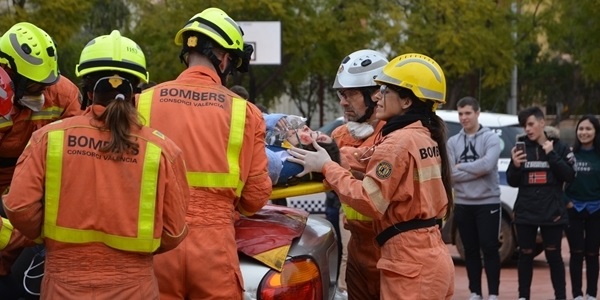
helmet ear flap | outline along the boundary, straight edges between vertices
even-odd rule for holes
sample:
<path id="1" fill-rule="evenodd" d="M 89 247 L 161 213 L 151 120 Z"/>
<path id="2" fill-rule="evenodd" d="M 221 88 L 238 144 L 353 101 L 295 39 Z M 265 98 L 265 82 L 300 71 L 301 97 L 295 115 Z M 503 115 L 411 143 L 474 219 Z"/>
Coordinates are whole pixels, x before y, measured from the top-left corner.
<path id="1" fill-rule="evenodd" d="M 249 66 L 254 50 L 253 45 L 246 43 L 244 43 L 243 52 L 241 58 L 241 64 L 236 69 L 240 72 L 245 73 L 249 71 Z"/>

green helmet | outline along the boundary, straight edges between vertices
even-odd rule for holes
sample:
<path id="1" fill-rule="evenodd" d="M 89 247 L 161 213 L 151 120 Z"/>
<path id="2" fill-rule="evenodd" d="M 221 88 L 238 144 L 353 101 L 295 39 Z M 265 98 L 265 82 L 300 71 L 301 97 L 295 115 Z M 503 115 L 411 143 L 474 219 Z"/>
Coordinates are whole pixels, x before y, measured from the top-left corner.
<path id="1" fill-rule="evenodd" d="M 226 50 L 229 50 L 241 56 L 244 51 L 243 32 L 238 24 L 223 11 L 221 9 L 212 7 L 214 8 L 209 8 L 193 16 L 186 24 L 183 28 L 178 31 L 175 37 L 175 44 L 180 46 L 183 45 L 183 33 L 187 31 L 194 31 L 205 35 L 209 37 Z M 187 45 L 191 47 L 195 46 Z"/>
<path id="2" fill-rule="evenodd" d="M 143 83 L 148 83 L 149 79 L 149 74 L 146 68 L 146 62 L 144 54 L 139 46 L 135 42 L 128 38 L 122 36 L 118 30 L 113 30 L 110 35 L 105 35 L 97 37 L 90 41 L 84 48 L 81 53 L 79 62 L 76 66 L 75 72 L 76 76 L 81 77 L 91 73 L 102 71 L 119 71 L 134 75 L 139 78 Z"/>
<path id="3" fill-rule="evenodd" d="M 45 31 L 30 23 L 24 22 L 13 25 L 0 39 L 0 62 L 8 65 L 16 73 L 33 82 L 49 85 L 56 83 L 59 78 L 59 73 L 57 61 L 57 52 L 56 47 L 52 39 Z"/>

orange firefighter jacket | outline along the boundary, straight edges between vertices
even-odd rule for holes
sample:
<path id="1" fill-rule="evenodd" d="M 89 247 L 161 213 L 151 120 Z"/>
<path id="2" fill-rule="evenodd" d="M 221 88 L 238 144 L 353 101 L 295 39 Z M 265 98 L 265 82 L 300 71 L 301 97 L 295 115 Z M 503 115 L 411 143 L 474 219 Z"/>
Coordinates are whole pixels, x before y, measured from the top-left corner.
<path id="1" fill-rule="evenodd" d="M 429 131 L 419 121 L 400 129 L 396 130 L 377 141 L 374 148 L 362 147 L 357 149 L 347 148 L 342 148 L 342 159 L 349 161 L 352 168 L 360 171 L 364 170 L 366 177 L 362 180 L 354 179 L 349 171 L 331 161 L 322 168 L 327 182 L 338 194 L 341 202 L 349 205 L 359 212 L 374 219 L 375 232 L 379 233 L 393 224 L 414 219 L 427 219 L 436 217 L 440 218 L 444 216 L 447 208 L 448 202 L 441 176 L 441 159 L 437 143 L 431 139 Z"/>
<path id="2" fill-rule="evenodd" d="M 27 238 L 16 229 L 15 230 L 8 219 L 1 218 L 0 227 L 0 253 L 3 253 L 0 256 L 0 276 L 4 276 L 9 274 L 12 265 L 20 253 L 21 253 L 20 248 L 34 246 L 35 244 L 33 241 Z"/>
<path id="3" fill-rule="evenodd" d="M 28 108 L 13 107 L 13 112 L 10 120 L 0 117 L 0 158 L 16 158 L 22 153 L 24 148 L 32 133 L 43 126 L 57 120 L 81 114 L 81 98 L 79 90 L 76 85 L 63 76 L 61 76 L 57 83 L 46 88 L 44 92 L 45 101 L 42 110 L 38 112 L 34 112 Z"/>
<path id="4" fill-rule="evenodd" d="M 142 92 L 138 99 L 138 110 L 149 126 L 158 129 L 173 140 L 183 151 L 186 163 L 188 182 L 191 188 L 191 198 L 188 213 L 188 223 L 192 225 L 233 225 L 232 213 L 236 207 L 243 214 L 250 215 L 256 212 L 267 203 L 272 187 L 267 170 L 267 158 L 264 149 L 265 125 L 260 111 L 253 105 L 249 105 L 222 85 L 215 71 L 203 66 L 193 66 L 182 72 L 176 80 L 163 83 Z"/>
<path id="5" fill-rule="evenodd" d="M 335 141 L 340 149 L 343 147 L 351 147 L 355 148 L 362 147 L 371 147 L 374 143 L 377 136 L 381 129 L 385 125 L 385 121 L 379 121 L 374 129 L 374 133 L 365 139 L 363 140 L 354 138 L 350 132 L 347 126 L 341 126 L 336 128 L 332 133 L 332 137 Z M 369 221 L 372 219 L 359 213 L 355 210 L 349 206 L 344 204 L 342 207 L 346 216 L 347 220 L 354 220 Z"/>
<path id="6" fill-rule="evenodd" d="M 14 105 L 10 120 L 0 116 L 0 193 L 2 193 L 10 184 L 14 170 L 14 166 L 18 157 L 20 156 L 33 132 L 45 125 L 57 120 L 81 114 L 81 98 L 79 90 L 76 85 L 63 76 L 61 76 L 57 83 L 46 88 L 44 92 L 45 101 L 41 111 L 35 112 L 26 107 L 20 108 Z"/>
<path id="7" fill-rule="evenodd" d="M 98 151 L 110 140 L 110 133 L 94 127 L 93 115 L 99 115 L 106 109 L 95 104 L 87 109 L 84 115 L 54 122 L 35 132 L 18 162 L 10 191 L 4 198 L 5 210 L 14 227 L 31 239 L 43 236 L 49 254 L 53 251 L 68 248 L 79 248 L 101 244 L 126 252 L 147 253 L 167 251 L 176 247 L 187 234 L 185 215 L 189 198 L 189 189 L 185 176 L 185 167 L 181 150 L 161 133 L 151 128 L 131 128 L 131 133 L 140 144 L 137 153 L 120 155 Z"/>

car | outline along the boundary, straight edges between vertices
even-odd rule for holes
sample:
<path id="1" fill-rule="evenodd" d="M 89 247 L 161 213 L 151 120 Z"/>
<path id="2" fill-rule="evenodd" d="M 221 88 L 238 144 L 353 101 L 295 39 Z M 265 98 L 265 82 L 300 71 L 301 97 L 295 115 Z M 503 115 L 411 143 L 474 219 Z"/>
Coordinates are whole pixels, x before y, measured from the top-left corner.
<path id="1" fill-rule="evenodd" d="M 330 222 L 326 220 L 321 216 L 314 214 L 309 214 L 302 210 L 291 208 L 279 208 L 273 205 L 267 205 L 257 213 L 261 223 L 268 224 L 269 228 L 273 228 L 273 223 L 268 221 L 277 219 L 277 211 L 286 210 L 286 215 L 290 215 L 293 220 L 305 220 L 304 226 L 299 237 L 292 240 L 280 271 L 242 252 L 241 244 L 238 240 L 238 249 L 241 270 L 244 282 L 244 300 L 262 299 L 260 300 L 279 299 L 333 300 L 335 296 L 337 286 L 338 266 L 338 247 L 336 234 Z M 255 230 L 248 231 L 259 238 L 264 239 L 265 235 L 263 231 Z M 236 221 L 236 238 L 240 228 Z M 277 236 L 281 238 L 281 234 L 276 232 Z M 263 245 L 262 239 L 257 242 Z M 269 243 L 273 239 L 266 239 Z"/>
<path id="2" fill-rule="evenodd" d="M 296 299 L 311 300 L 333 300 L 336 294 L 338 270 L 338 246 L 335 232 L 330 222 L 317 215 L 310 215 L 303 210 L 267 205 L 254 215 L 260 217 L 259 227 L 263 228 L 273 224 L 272 220 L 277 220 L 278 212 L 285 210 L 286 216 L 298 221 L 293 223 L 300 233 L 298 238 L 289 239 L 292 241 L 284 246 L 289 247 L 289 251 L 283 254 L 285 258 L 279 271 L 262 263 L 256 259 L 238 251 L 241 271 L 244 283 L 244 300 Z M 39 294 L 44 272 L 44 248 L 42 244 L 37 246 L 25 248 L 13 266 L 11 274 L 6 277 L 0 277 L 0 299 L 39 299 Z M 264 231 L 251 228 L 250 232 L 255 232 L 252 236 L 245 235 L 246 241 L 260 235 L 264 235 Z M 240 227 L 236 221 L 236 240 L 239 250 L 245 241 L 237 238 Z M 202 280 L 202 276 L 198 275 L 198 280 Z M 265 239 L 257 241 L 264 243 Z"/>
<path id="3" fill-rule="evenodd" d="M 499 248 L 501 263 L 504 265 L 511 263 L 516 256 L 518 249 L 515 230 L 512 224 L 513 220 L 513 209 L 518 193 L 518 189 L 508 185 L 506 177 L 506 171 L 510 163 L 511 157 L 511 150 L 515 145 L 517 136 L 524 134 L 524 130 L 519 124 L 517 116 L 505 114 L 486 112 L 481 112 L 478 119 L 482 126 L 488 127 L 500 137 L 501 150 L 500 157 L 498 161 L 498 171 L 501 194 L 500 198 L 502 207 L 500 233 L 499 238 L 501 243 Z M 453 221 L 453 214 L 444 223 L 442 230 L 442 237 L 447 244 L 454 244 L 461 258 L 464 259 L 464 248 L 456 226 Z M 448 129 L 448 137 L 455 135 L 462 129 L 456 110 L 437 110 L 436 114 L 444 120 Z M 543 251 L 540 235 L 538 233 L 536 244 L 535 254 L 537 255 Z"/>
<path id="4" fill-rule="evenodd" d="M 506 178 L 506 173 L 511 157 L 511 149 L 515 144 L 517 135 L 525 134 L 519 123 L 517 116 L 505 114 L 486 112 L 481 112 L 479 118 L 480 124 L 490 128 L 500 137 L 502 150 L 498 162 L 498 168 L 501 193 L 502 215 L 500 234 L 500 255 L 502 264 L 507 264 L 515 259 L 518 248 L 516 234 L 512 225 L 513 217 L 513 209 L 519 189 L 508 185 Z M 291 198 L 287 200 L 291 205 L 318 213 L 324 211 L 325 193 L 318 193 Z M 459 254 L 464 260 L 464 249 L 452 215 L 443 223 L 442 234 L 445 243 L 456 245 Z M 436 114 L 445 121 L 448 129 L 448 137 L 457 134 L 462 128 L 458 118 L 458 112 L 454 110 L 437 110 Z M 329 134 L 344 122 L 343 117 L 339 117 L 318 129 Z M 536 255 L 542 252 L 542 241 L 538 232 L 535 251 Z"/>

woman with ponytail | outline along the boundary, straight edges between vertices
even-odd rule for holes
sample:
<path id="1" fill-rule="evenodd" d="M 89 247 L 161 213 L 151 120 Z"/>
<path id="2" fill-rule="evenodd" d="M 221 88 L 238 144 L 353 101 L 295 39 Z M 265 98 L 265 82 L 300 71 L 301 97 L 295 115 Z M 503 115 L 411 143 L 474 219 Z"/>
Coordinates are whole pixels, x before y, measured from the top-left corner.
<path id="1" fill-rule="evenodd" d="M 83 79 L 84 106 L 91 104 L 82 115 L 55 122 L 35 131 L 18 163 L 10 192 L 4 199 L 5 210 L 14 227 L 31 239 L 43 242 L 45 249 L 45 272 L 41 287 L 40 299 L 159 299 L 159 290 L 153 267 L 153 256 L 175 248 L 188 233 L 185 218 L 189 196 L 186 172 L 181 150 L 160 132 L 143 125 L 134 106 L 134 87 L 148 79 L 144 56 L 136 43 L 114 31 L 110 34 L 93 39 L 84 49 L 75 73 Z"/>
<path id="2" fill-rule="evenodd" d="M 304 170 L 300 176 L 307 172 L 323 172 L 326 182 L 339 196 L 340 200 L 362 214 L 372 218 L 381 254 L 377 267 L 381 273 L 381 299 L 451 299 L 454 291 L 454 269 L 452 259 L 442 239 L 440 230 L 441 220 L 449 215 L 453 205 L 450 168 L 446 146 L 446 125 L 435 113 L 438 104 L 445 103 L 446 82 L 442 69 L 433 59 L 421 54 L 404 54 L 390 61 L 375 79 L 380 88 L 376 95 L 377 103 L 375 110 L 377 119 L 386 121 L 373 146 L 366 148 L 353 148 L 343 147 L 340 151 L 344 165 L 349 164 L 352 173 L 331 160 L 324 150 L 315 143 L 316 153 L 297 148 L 289 150 L 293 158 L 287 159 L 304 165 Z M 364 173 L 364 179 L 357 179 L 353 175 L 357 170 Z"/>

